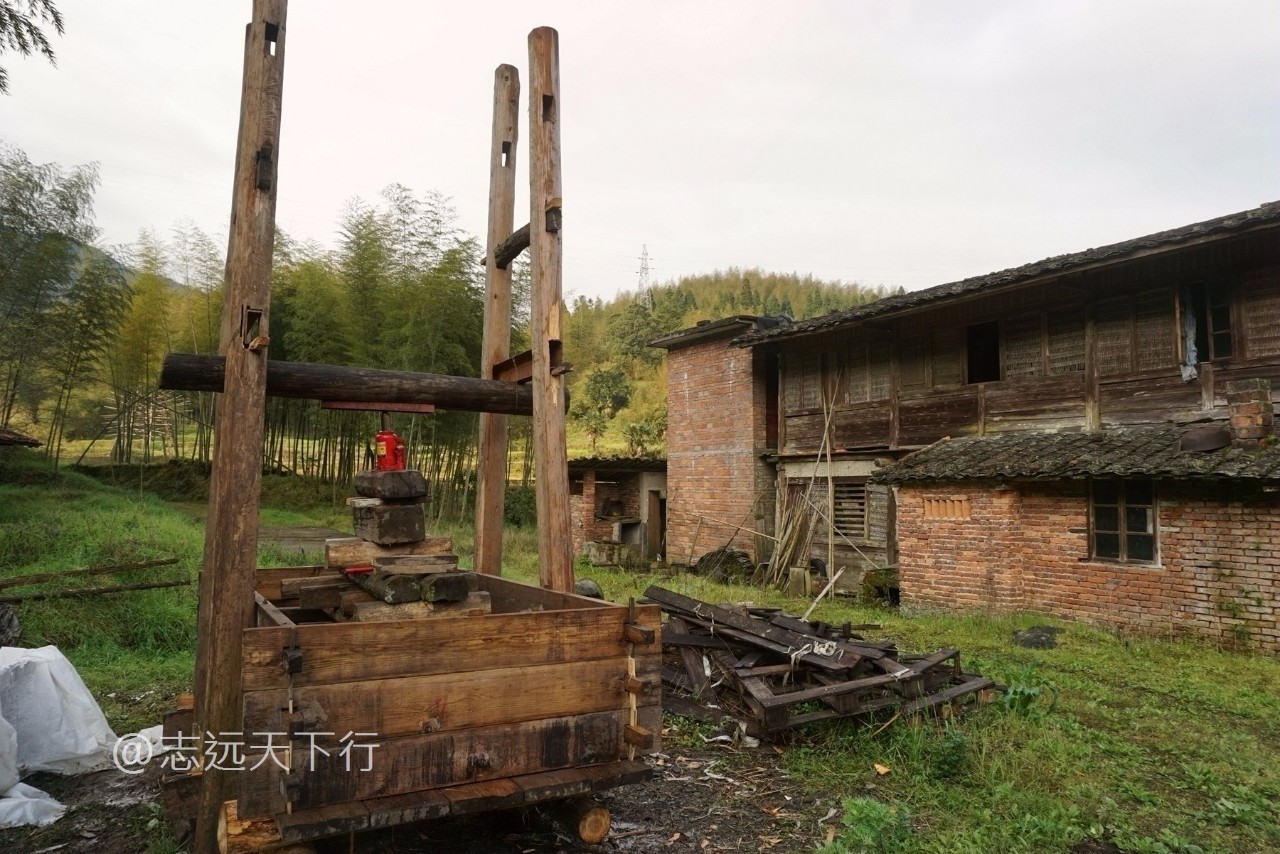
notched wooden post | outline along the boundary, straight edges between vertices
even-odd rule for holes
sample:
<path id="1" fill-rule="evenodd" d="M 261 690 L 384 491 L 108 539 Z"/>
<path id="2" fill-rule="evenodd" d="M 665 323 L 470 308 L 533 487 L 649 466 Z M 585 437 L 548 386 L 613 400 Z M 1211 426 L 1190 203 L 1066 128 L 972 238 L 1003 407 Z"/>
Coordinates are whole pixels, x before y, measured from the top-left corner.
<path id="1" fill-rule="evenodd" d="M 269 326 L 271 260 L 273 248 L 287 0 L 253 0 L 253 19 L 246 28 L 244 69 L 220 344 L 226 373 L 216 414 L 209 510 L 199 590 L 194 732 L 216 738 L 232 737 L 242 729 L 241 655 L 244 629 L 254 624 L 258 497 L 260 488 Z M 205 768 L 201 777 L 194 850 L 200 853 L 218 851 L 218 826 L 224 802 L 237 797 L 238 769 Z"/>
<path id="2" fill-rule="evenodd" d="M 530 107 L 530 242 L 532 265 L 531 347 L 533 355 L 534 423 L 540 580 L 544 587 L 569 593 L 573 588 L 573 559 L 569 517 L 564 378 L 559 361 L 562 306 L 562 198 L 559 123 L 558 33 L 553 28 L 541 27 L 529 33 Z"/>

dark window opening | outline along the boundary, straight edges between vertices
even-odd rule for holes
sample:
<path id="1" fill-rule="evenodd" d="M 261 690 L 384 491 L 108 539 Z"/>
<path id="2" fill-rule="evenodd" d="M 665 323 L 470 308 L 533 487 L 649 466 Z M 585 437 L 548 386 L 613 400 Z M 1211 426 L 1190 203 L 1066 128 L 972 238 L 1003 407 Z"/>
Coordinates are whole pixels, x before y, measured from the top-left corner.
<path id="1" fill-rule="evenodd" d="M 1093 482 L 1091 497 L 1091 553 L 1094 558 L 1139 563 L 1154 563 L 1156 559 L 1156 537 L 1157 533 L 1156 504 L 1152 482 L 1143 480 L 1101 480 Z"/>
<path id="2" fill-rule="evenodd" d="M 545 94 L 542 97 L 542 121 L 547 122 L 555 121 L 555 99 L 553 95 Z"/>
<path id="3" fill-rule="evenodd" d="M 510 165 L 510 157 L 512 145 L 511 141 L 503 141 L 501 144 L 501 166 L 507 169 Z"/>
<path id="4" fill-rule="evenodd" d="M 1000 379 L 999 321 L 967 326 L 966 337 L 967 371 L 966 382 L 970 384 L 996 381 Z"/>
<path id="5" fill-rule="evenodd" d="M 279 28 L 277 23 L 265 22 L 264 34 L 268 55 L 275 56 L 277 52 L 277 43 L 279 35 Z"/>
<path id="6" fill-rule="evenodd" d="M 1190 287 L 1189 292 L 1191 303 L 1190 310 L 1195 320 L 1195 341 L 1197 353 L 1197 361 L 1202 362 L 1231 357 L 1233 353 L 1230 295 L 1225 287 L 1198 282 Z"/>

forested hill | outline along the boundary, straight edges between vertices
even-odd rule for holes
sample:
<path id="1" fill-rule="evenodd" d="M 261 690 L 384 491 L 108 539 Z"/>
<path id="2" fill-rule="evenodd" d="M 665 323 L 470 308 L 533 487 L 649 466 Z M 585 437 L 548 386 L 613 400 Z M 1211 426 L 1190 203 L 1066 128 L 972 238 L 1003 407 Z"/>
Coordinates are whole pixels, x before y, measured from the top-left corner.
<path id="1" fill-rule="evenodd" d="M 736 314 L 783 315 L 801 319 L 864 304 L 892 293 L 884 288 L 821 280 L 813 277 L 731 267 L 726 270 L 682 278 L 637 292 L 625 292 L 608 301 L 580 297 L 572 303 L 565 334 L 566 357 L 574 364 L 570 387 L 574 400 L 570 429 L 570 455 L 659 454 L 664 445 L 666 384 L 662 364 L 664 351 L 647 346 L 657 336 L 695 325 L 699 320 L 713 320 Z"/>

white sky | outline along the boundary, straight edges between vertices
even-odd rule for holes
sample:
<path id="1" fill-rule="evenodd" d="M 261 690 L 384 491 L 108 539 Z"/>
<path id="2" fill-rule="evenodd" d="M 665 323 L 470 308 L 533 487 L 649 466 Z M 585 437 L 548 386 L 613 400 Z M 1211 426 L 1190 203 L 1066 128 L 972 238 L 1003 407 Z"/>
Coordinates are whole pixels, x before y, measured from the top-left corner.
<path id="1" fill-rule="evenodd" d="M 278 222 L 293 237 L 332 243 L 343 202 L 356 195 L 372 200 L 391 181 L 451 196 L 465 231 L 485 234 L 493 71 L 503 61 L 527 69 L 527 33 L 541 24 L 560 30 L 566 293 L 607 296 L 636 285 L 641 245 L 647 243 L 654 282 L 733 265 L 915 289 L 1173 227 L 1280 200 L 1280 4 L 1272 0 L 1056 0 L 980 2 L 548 2 L 423 2 L 294 0 L 288 17 Z M 106 243 L 130 242 L 144 226 L 163 233 L 188 218 L 225 243 L 248 0 L 59 0 L 68 33 L 55 41 L 59 66 L 9 53 L 10 95 L 0 97 L 0 138 L 39 162 L 102 164 L 97 210 Z M 527 134 L 523 126 L 519 163 L 527 187 Z M 527 221 L 527 195 L 521 194 L 516 220 Z"/>

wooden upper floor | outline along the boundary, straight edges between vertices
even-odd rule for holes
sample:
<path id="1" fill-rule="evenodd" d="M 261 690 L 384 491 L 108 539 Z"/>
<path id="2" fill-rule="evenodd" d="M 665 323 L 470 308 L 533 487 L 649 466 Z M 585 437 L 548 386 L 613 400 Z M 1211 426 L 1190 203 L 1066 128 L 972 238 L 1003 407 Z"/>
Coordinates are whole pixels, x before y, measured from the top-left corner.
<path id="1" fill-rule="evenodd" d="M 1097 430 L 1113 426 L 1189 420 L 1221 413 L 1227 380 L 1265 376 L 1280 384 L 1280 203 L 1234 217 L 1253 216 L 1240 227 L 1194 231 L 1215 221 L 985 277 L 890 299 L 881 311 L 868 307 L 800 324 L 783 332 L 748 337 L 744 342 L 776 353 L 780 362 L 779 452 L 783 457 L 819 454 L 828 428 L 833 451 L 908 450 L 948 437 L 1020 430 Z"/>

